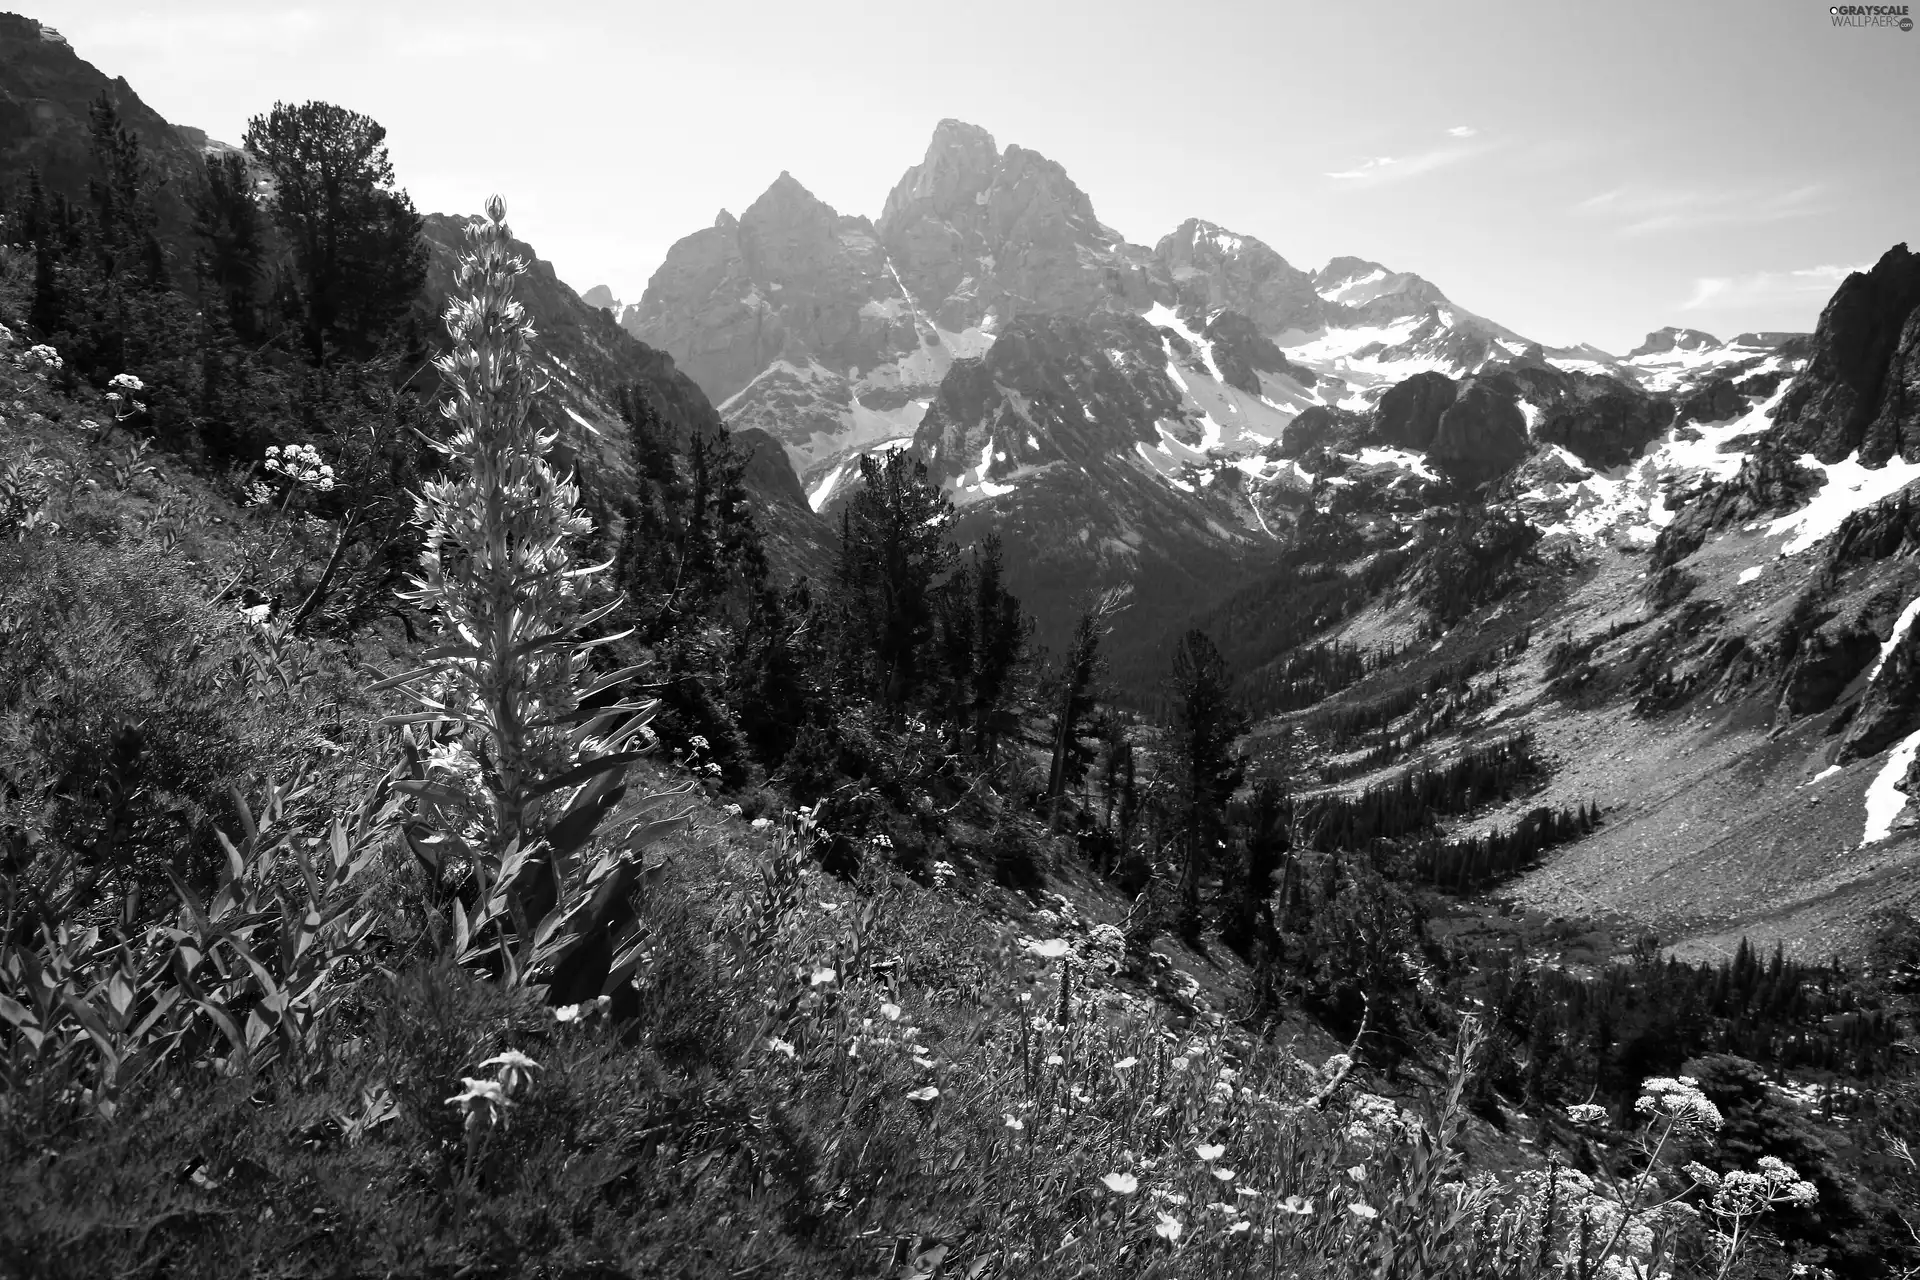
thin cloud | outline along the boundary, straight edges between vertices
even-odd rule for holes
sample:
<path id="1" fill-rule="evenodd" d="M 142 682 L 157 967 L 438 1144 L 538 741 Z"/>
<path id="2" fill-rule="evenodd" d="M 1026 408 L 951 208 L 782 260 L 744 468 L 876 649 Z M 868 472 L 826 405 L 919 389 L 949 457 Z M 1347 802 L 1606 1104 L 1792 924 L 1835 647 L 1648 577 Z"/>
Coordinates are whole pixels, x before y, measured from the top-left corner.
<path id="1" fill-rule="evenodd" d="M 1855 265 L 1822 264 L 1813 267 L 1780 271 L 1763 271 L 1736 276 L 1695 278 L 1692 295 L 1679 305 L 1684 311 L 1806 303 L 1830 296 L 1842 280 L 1854 272 L 1867 270 L 1869 264 Z"/>
<path id="2" fill-rule="evenodd" d="M 1807 184 L 1783 190 L 1751 188 L 1682 188 L 1616 187 L 1580 201 L 1573 208 L 1581 215 L 1612 221 L 1614 234 L 1625 238 L 1660 232 L 1740 225 L 1757 225 L 1818 214 L 1827 210 L 1826 188 L 1819 184 Z"/>
<path id="3" fill-rule="evenodd" d="M 1491 149 L 1486 143 L 1469 144 L 1467 139 L 1477 136 L 1478 131 L 1467 126 L 1456 126 L 1445 131 L 1450 141 L 1413 154 L 1399 157 L 1385 156 L 1367 158 L 1348 170 L 1326 172 L 1326 177 L 1342 182 L 1367 185 L 1409 178 L 1468 160 Z"/>

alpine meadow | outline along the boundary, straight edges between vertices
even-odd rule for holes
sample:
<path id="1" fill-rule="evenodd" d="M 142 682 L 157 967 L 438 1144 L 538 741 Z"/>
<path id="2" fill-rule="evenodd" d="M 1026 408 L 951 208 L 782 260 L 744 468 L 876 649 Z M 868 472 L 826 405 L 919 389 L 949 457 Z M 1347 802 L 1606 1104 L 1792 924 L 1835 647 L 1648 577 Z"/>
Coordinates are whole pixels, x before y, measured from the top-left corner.
<path id="1" fill-rule="evenodd" d="M 1708 189 L 1740 122 L 1675 110 L 1660 146 L 1693 148 L 1689 185 L 1592 193 L 1606 148 L 1457 125 L 1395 52 L 1334 107 L 1384 140 L 1322 172 L 1311 114 L 1249 124 L 1225 70 L 1159 106 L 1189 112 L 1192 163 L 1119 198 L 1195 183 L 1278 238 L 1312 204 L 1400 219 L 1440 255 L 1481 243 L 1424 193 L 1473 165 L 1512 165 L 1516 209 L 1551 185 L 1586 239 L 1547 250 L 1571 274 L 1611 253 L 1676 282 L 1660 328 L 1622 354 L 1471 312 L 1415 272 L 1343 250 L 1316 270 L 1242 231 L 1191 216 L 1138 245 L 1097 215 L 1062 163 L 954 117 L 968 53 L 910 46 L 940 72 L 824 142 L 744 15 L 719 95 L 745 96 L 757 130 L 701 102 L 682 119 L 668 84 L 608 116 L 581 48 L 572 86 L 540 52 L 577 14 L 482 57 L 488 18 L 440 3 L 429 87 L 279 101 L 327 78 L 340 17 L 126 4 L 122 35 L 0 13 L 0 1277 L 673 1277 L 675 1280 L 1804 1280 L 1920 1279 L 1920 256 L 1840 209 L 1893 208 L 1895 185 L 1846 187 L 1850 141 L 1800 186 Z M 849 215 L 784 171 L 739 213 L 636 249 L 641 274 L 577 291 L 510 225 L 566 228 L 568 271 L 589 254 L 576 194 L 538 185 L 512 115 L 603 138 L 609 165 L 715 206 L 673 133 L 814 157 L 835 182 L 890 149 L 896 115 L 930 141 L 889 190 Z M 1920 53 L 1899 26 L 1752 7 L 1840 77 L 1920 121 L 1919 72 L 1903 90 L 1846 59 Z M 450 131 L 499 137 L 503 193 L 425 214 L 473 151 L 329 100 L 426 101 Z M 169 121 L 183 77 L 264 87 L 226 142 Z M 1037 107 L 1033 85 L 1006 89 L 1005 119 L 1071 134 L 1126 135 L 1111 103 Z M 1752 267 L 1825 213 L 1840 267 Z M 1555 304 L 1601 311 L 1613 294 L 1507 267 Z M 1510 64 L 1555 42 L 1462 13 Z M 1325 54 L 1266 13 L 1260 43 L 1305 66 Z M 244 42 L 283 29 L 312 42 L 310 67 Z M 818 14 L 819 31 L 863 43 L 889 22 Z M 1236 178 L 1204 159 L 1264 128 Z M 1385 240 L 1358 212 L 1301 224 Z M 1533 253 L 1530 213 L 1485 242 Z M 352 36 L 369 60 L 413 14 Z"/>

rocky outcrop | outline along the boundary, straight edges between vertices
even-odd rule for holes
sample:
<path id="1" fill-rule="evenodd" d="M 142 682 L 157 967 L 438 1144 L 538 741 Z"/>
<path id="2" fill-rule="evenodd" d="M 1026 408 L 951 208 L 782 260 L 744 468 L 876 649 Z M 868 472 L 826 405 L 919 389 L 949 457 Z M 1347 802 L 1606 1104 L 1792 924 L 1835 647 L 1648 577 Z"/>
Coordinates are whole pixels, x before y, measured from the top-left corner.
<path id="1" fill-rule="evenodd" d="M 608 285 L 600 284 L 592 287 L 580 295 L 582 302 L 591 307 L 612 311 L 617 315 L 621 306 Z"/>
<path id="2" fill-rule="evenodd" d="M 1834 760 L 1840 765 L 1877 754 L 1912 732 L 1920 721 L 1920 629 L 1910 627 L 1891 651 L 1866 690 Z M 1855 667 L 1856 674 L 1878 653 L 1879 645 L 1870 632 L 1866 634 L 1866 659 Z"/>
<path id="3" fill-rule="evenodd" d="M 1373 437 L 1373 428 L 1366 414 L 1324 405 L 1314 405 L 1304 410 L 1288 423 L 1282 434 L 1278 453 L 1285 458 L 1298 458 L 1314 450 L 1350 451 L 1361 447 Z"/>
<path id="4" fill-rule="evenodd" d="M 1744 394 L 1731 379 L 1720 376 L 1679 401 L 1676 416 L 1677 421 L 1710 423 L 1726 421 L 1739 415 L 1746 409 Z"/>
<path id="5" fill-rule="evenodd" d="M 1477 380 L 1469 382 L 1442 415 L 1428 455 L 1429 462 L 1449 479 L 1466 486 L 1478 486 L 1496 478 L 1524 459 L 1530 450 L 1526 420 L 1514 398 Z"/>
<path id="6" fill-rule="evenodd" d="M 1201 333 L 1211 342 L 1214 360 L 1227 384 L 1254 396 L 1262 395 L 1259 373 L 1264 372 L 1292 377 L 1304 386 L 1312 386 L 1315 379 L 1312 373 L 1289 362 L 1277 346 L 1262 334 L 1251 319 L 1235 311 L 1222 310 L 1207 323 Z"/>
<path id="7" fill-rule="evenodd" d="M 1542 441 L 1562 445 L 1588 465 L 1603 469 L 1622 466 L 1638 457 L 1644 448 L 1672 424 L 1675 407 L 1666 399 L 1654 397 L 1606 377 L 1576 377 L 1566 400 L 1546 411 L 1535 434 Z"/>
<path id="8" fill-rule="evenodd" d="M 1403 381 L 1387 391 L 1378 402 L 1373 415 L 1374 432 L 1384 443 L 1417 451 L 1426 451 L 1433 445 L 1443 415 L 1454 404 L 1458 390 L 1453 380 L 1437 372 L 1423 372 Z"/>
<path id="9" fill-rule="evenodd" d="M 1671 523 L 1661 530 L 1653 548 L 1652 559 L 1656 569 L 1677 563 L 1698 549 L 1712 532 L 1803 505 L 1823 483 L 1822 477 L 1799 463 L 1794 455 L 1764 439 L 1759 447 L 1747 457 L 1732 479 L 1710 485 L 1678 511 Z"/>
<path id="10" fill-rule="evenodd" d="M 1802 640 L 1784 677 L 1780 705 L 1786 716 L 1795 717 L 1822 712 L 1833 706 L 1847 686 L 1874 660 L 1881 643 L 1870 630 L 1856 623 L 1825 626 Z M 1859 729 L 1858 715 L 1853 726 Z"/>
<path id="11" fill-rule="evenodd" d="M 1861 461 L 1872 466 L 1898 453 L 1909 461 L 1920 461 L 1920 417 L 1914 414 L 1910 380 L 1915 371 L 1912 318 L 1920 304 L 1920 258 L 1901 244 L 1889 250 L 1869 272 L 1849 275 L 1823 310 L 1813 336 L 1808 364 L 1782 398 L 1769 436 L 1785 447 L 1833 463 L 1860 451 Z"/>

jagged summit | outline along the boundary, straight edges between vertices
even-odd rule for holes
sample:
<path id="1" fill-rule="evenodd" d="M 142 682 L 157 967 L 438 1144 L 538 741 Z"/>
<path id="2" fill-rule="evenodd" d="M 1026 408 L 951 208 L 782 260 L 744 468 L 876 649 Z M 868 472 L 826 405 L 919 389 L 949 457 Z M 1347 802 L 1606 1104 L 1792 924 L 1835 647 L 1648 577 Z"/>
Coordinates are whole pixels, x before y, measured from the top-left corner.
<path id="1" fill-rule="evenodd" d="M 990 183 L 1000 156 L 992 135 L 980 127 L 949 118 L 938 123 L 922 162 L 908 169 L 886 198 L 879 224 L 884 227 L 907 217 L 909 208 L 917 208 L 943 218 L 975 201 Z"/>

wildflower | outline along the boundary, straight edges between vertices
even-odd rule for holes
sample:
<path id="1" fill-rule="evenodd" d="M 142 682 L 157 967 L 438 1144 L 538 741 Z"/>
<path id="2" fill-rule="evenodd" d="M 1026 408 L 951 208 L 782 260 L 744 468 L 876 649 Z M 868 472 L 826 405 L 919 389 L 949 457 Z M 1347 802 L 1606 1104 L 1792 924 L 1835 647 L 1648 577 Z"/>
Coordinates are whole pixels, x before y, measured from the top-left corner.
<path id="1" fill-rule="evenodd" d="M 931 1058 L 916 1055 L 912 1058 L 916 1064 L 924 1069 L 932 1069 L 936 1064 L 936 1060 Z"/>
<path id="2" fill-rule="evenodd" d="M 480 1067 L 498 1067 L 498 1078 L 504 1092 L 509 1097 L 522 1086 L 531 1083 L 533 1071 L 540 1069 L 540 1065 L 524 1053 L 516 1049 L 510 1049 L 482 1062 Z"/>
<path id="3" fill-rule="evenodd" d="M 25 357 L 27 361 L 42 364 L 48 374 L 63 369 L 64 362 L 55 348 L 46 344 L 37 344 L 28 349 Z"/>
<path id="4" fill-rule="evenodd" d="M 1288 1195 L 1281 1203 L 1279 1207 L 1286 1213 L 1296 1216 L 1310 1216 L 1314 1211 L 1314 1205 L 1311 1198 L 1306 1198 L 1296 1195 Z"/>
<path id="5" fill-rule="evenodd" d="M 1063 1065 L 1064 1059 L 1062 1055 L 1055 1053 L 1048 1056 L 1045 1061 L 1045 1065 L 1050 1066 L 1058 1066 Z"/>
<path id="6" fill-rule="evenodd" d="M 1118 1195 L 1129 1195 L 1138 1190 L 1138 1179 L 1133 1175 L 1117 1172 L 1113 1172 L 1103 1176 L 1102 1180 L 1109 1190 Z"/>
<path id="7" fill-rule="evenodd" d="M 1347 1208 L 1350 1213 L 1362 1220 L 1371 1220 L 1377 1218 L 1378 1214 L 1374 1208 L 1363 1202 L 1356 1201 L 1348 1204 Z"/>
<path id="8" fill-rule="evenodd" d="M 272 607 L 270 603 L 263 603 L 251 606 L 241 606 L 238 611 L 254 626 L 265 626 L 271 615 Z"/>
<path id="9" fill-rule="evenodd" d="M 914 1101 L 924 1103 L 933 1101 L 938 1097 L 940 1092 L 935 1086 L 925 1086 L 908 1092 L 906 1097 Z"/>
<path id="10" fill-rule="evenodd" d="M 1170 1242 L 1177 1242 L 1183 1230 L 1183 1224 L 1181 1220 L 1165 1212 L 1158 1212 L 1157 1216 L 1159 1220 L 1155 1228 L 1155 1233 Z"/>
<path id="11" fill-rule="evenodd" d="M 1038 942 L 1030 942 L 1026 945 L 1031 952 L 1043 959 L 1056 959 L 1065 956 L 1069 950 L 1069 944 L 1063 939 L 1056 938 Z"/>
<path id="12" fill-rule="evenodd" d="M 1225 1151 L 1225 1144 L 1199 1144 L 1194 1149 L 1196 1155 L 1204 1162 L 1211 1162 L 1218 1159 Z"/>
<path id="13" fill-rule="evenodd" d="M 881 1005 L 879 1011 L 882 1017 L 889 1021 L 897 1021 L 901 1015 L 901 1007 L 889 1002 Z"/>
<path id="14" fill-rule="evenodd" d="M 1244 1220 L 1236 1221 L 1229 1229 L 1229 1234 L 1238 1234 L 1246 1232 L 1250 1230 L 1250 1223 Z"/>
<path id="15" fill-rule="evenodd" d="M 1017 1117 L 1010 1113 L 1003 1113 L 1004 1119 L 1004 1127 L 1016 1131 L 1024 1131 L 1025 1127 L 1024 1122 Z"/>
<path id="16" fill-rule="evenodd" d="M 1235 1188 L 1235 1192 L 1236 1196 L 1254 1198 L 1261 1194 L 1255 1189 L 1242 1184 Z"/>
<path id="17" fill-rule="evenodd" d="M 1636 1100 L 1635 1111 L 1650 1117 L 1662 1117 L 1671 1120 L 1678 1129 L 1685 1131 L 1712 1132 L 1719 1129 L 1723 1123 L 1723 1118 L 1717 1107 L 1699 1090 L 1697 1080 L 1690 1077 L 1669 1078 L 1652 1076 L 1642 1083 L 1642 1096 Z"/>
<path id="18" fill-rule="evenodd" d="M 767 1045 L 769 1052 L 781 1053 L 791 1059 L 796 1056 L 795 1046 L 787 1040 L 777 1037 L 770 1037 Z"/>
<path id="19" fill-rule="evenodd" d="M 1113 1063 L 1113 1069 L 1118 1070 L 1124 1070 L 1137 1066 L 1138 1058 L 1129 1056 Z"/>
<path id="20" fill-rule="evenodd" d="M 1189 1065 L 1186 1056 L 1172 1058 L 1169 1063 L 1170 1069 L 1177 1073 L 1185 1071 Z"/>
<path id="21" fill-rule="evenodd" d="M 131 393 L 145 391 L 145 384 L 138 377 L 129 373 L 121 373 L 114 376 L 109 382 L 109 387 L 115 390 Z"/>
<path id="22" fill-rule="evenodd" d="M 1217 1167 L 1211 1170 L 1212 1175 L 1218 1180 L 1224 1182 L 1231 1182 L 1236 1176 L 1236 1172 L 1232 1169 L 1221 1167 Z"/>
<path id="23" fill-rule="evenodd" d="M 1720 1175 L 1715 1171 L 1696 1161 L 1687 1164 L 1683 1169 L 1695 1183 L 1716 1189 L 1720 1183 Z"/>
<path id="24" fill-rule="evenodd" d="M 556 1007 L 553 1012 L 556 1021 L 564 1024 L 581 1020 L 605 1009 L 610 1002 L 610 997 L 603 995 L 592 1000 L 577 1004 Z"/>
<path id="25" fill-rule="evenodd" d="M 1606 1107 L 1590 1103 L 1583 1103 L 1567 1107 L 1566 1112 L 1571 1122 L 1577 1125 L 1588 1126 L 1604 1123 L 1609 1116 Z"/>
<path id="26" fill-rule="evenodd" d="M 1356 1165 L 1350 1167 L 1346 1170 L 1346 1174 L 1353 1182 L 1358 1183 L 1364 1181 L 1366 1175 L 1366 1171 L 1364 1165 Z"/>
<path id="27" fill-rule="evenodd" d="M 704 736 L 696 735 L 689 739 L 689 743 L 694 749 L 703 751 L 709 749 L 709 742 Z"/>
<path id="28" fill-rule="evenodd" d="M 505 1108 L 508 1104 L 502 1084 L 496 1081 L 462 1077 L 463 1092 L 446 1100 L 448 1104 L 459 1107 L 466 1117 L 465 1126 L 471 1130 L 481 1124 L 491 1125 L 504 1119 Z"/>
<path id="29" fill-rule="evenodd" d="M 814 969 L 809 978 L 810 986 L 820 986 L 832 983 L 837 979 L 837 972 L 831 967 L 822 966 Z"/>
<path id="30" fill-rule="evenodd" d="M 743 809 L 738 803 L 730 803 L 723 806 L 723 810 L 729 817 L 738 818 L 743 815 Z"/>

